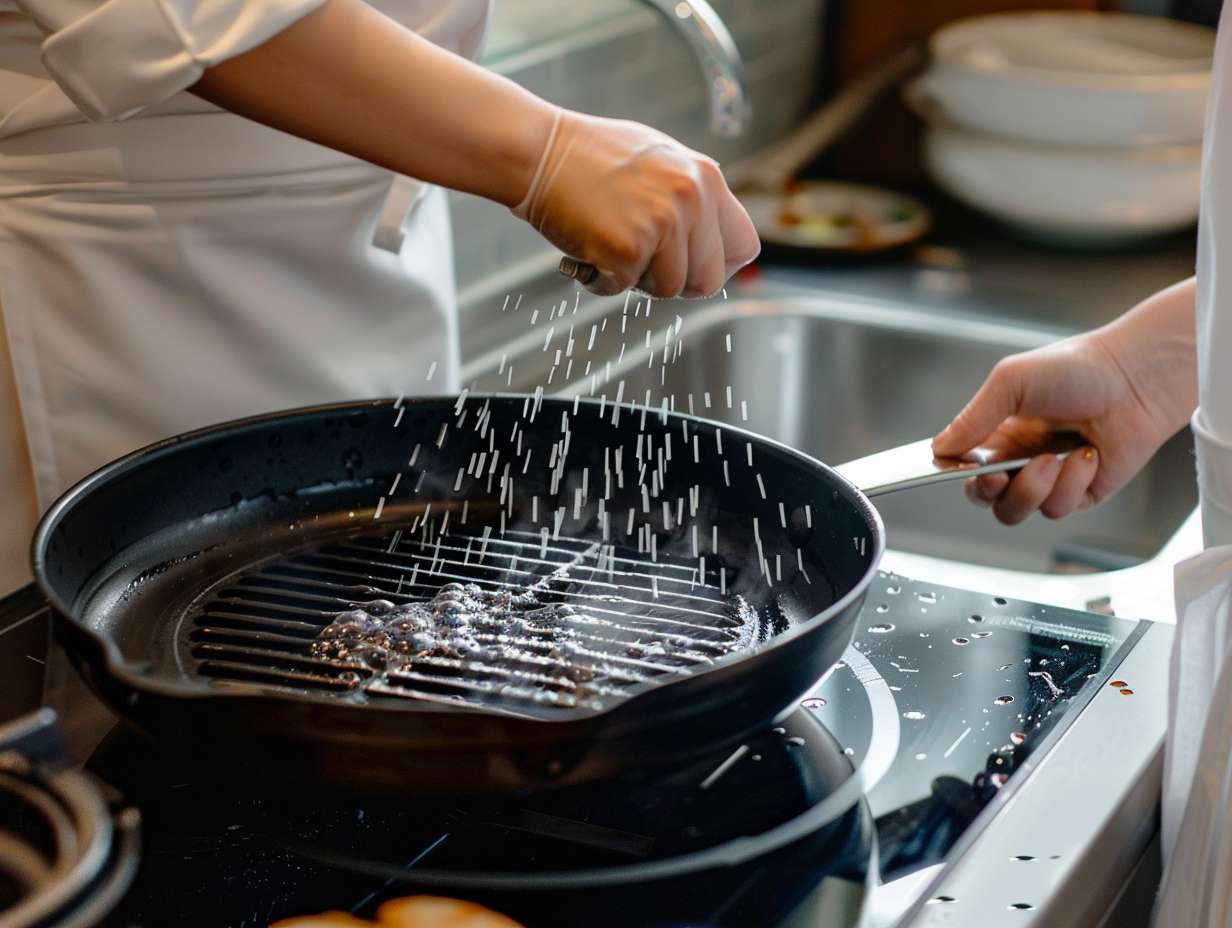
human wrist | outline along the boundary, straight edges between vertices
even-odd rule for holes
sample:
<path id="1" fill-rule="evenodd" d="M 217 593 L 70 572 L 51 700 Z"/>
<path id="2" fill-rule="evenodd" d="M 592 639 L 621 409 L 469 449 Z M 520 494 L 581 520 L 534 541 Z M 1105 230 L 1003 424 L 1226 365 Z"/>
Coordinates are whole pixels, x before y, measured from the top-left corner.
<path id="1" fill-rule="evenodd" d="M 553 130 L 561 111 L 559 107 L 527 93 L 521 105 L 500 120 L 501 127 L 496 137 L 492 163 L 494 168 L 490 198 L 512 209 L 521 204 L 530 191 L 541 162 L 546 155 Z"/>
<path id="2" fill-rule="evenodd" d="M 1119 371 L 1139 403 L 1149 414 L 1165 438 L 1186 425 L 1198 401 L 1196 339 L 1194 316 L 1194 286 L 1191 278 L 1159 292 L 1109 324 L 1089 334 L 1089 338 L 1101 348 Z"/>

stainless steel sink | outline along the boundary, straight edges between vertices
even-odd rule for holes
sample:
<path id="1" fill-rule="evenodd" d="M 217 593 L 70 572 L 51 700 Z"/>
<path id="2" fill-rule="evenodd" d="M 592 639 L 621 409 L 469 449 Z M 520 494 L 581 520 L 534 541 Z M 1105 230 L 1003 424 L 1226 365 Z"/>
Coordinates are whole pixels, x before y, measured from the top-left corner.
<path id="1" fill-rule="evenodd" d="M 576 327 L 574 365 L 559 364 L 547 392 L 615 397 L 623 379 L 623 401 L 649 402 L 739 425 L 771 437 L 833 464 L 933 434 L 962 406 L 1000 357 L 1053 340 L 1056 331 L 827 297 L 789 296 L 775 299 L 744 298 L 709 304 L 656 304 L 650 324 L 630 307 L 624 333 L 618 307 L 589 346 L 594 317 L 559 318 L 555 347 L 563 346 L 565 324 Z M 958 484 L 892 494 L 876 501 L 887 523 L 891 548 L 971 563 L 1036 572 L 1102 571 L 1138 563 L 1154 555 L 1196 505 L 1189 437 L 1185 432 L 1170 443 L 1132 484 L 1096 510 L 1055 522 L 1038 517 L 1011 529 L 966 502 Z M 542 319 L 535 328 L 534 347 L 514 361 L 521 373 L 508 386 L 525 389 L 545 382 L 555 356 L 551 346 L 541 350 L 547 327 Z M 506 377 L 491 377 L 478 385 L 507 388 Z M 664 346 L 671 344 L 668 364 L 662 364 Z M 577 376 L 589 362 L 590 376 Z"/>

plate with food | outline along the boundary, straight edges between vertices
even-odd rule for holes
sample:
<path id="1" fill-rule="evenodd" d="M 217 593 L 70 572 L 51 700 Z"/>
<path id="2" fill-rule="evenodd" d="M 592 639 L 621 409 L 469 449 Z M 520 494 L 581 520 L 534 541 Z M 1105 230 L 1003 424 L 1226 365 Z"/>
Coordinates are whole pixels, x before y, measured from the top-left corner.
<path id="1" fill-rule="evenodd" d="M 931 226 L 932 212 L 920 201 L 907 195 L 877 187 L 839 181 L 795 180 L 776 192 L 746 192 L 740 197 L 754 222 L 765 247 L 804 258 L 832 255 L 846 256 L 880 254 L 907 246 L 921 239 Z"/>

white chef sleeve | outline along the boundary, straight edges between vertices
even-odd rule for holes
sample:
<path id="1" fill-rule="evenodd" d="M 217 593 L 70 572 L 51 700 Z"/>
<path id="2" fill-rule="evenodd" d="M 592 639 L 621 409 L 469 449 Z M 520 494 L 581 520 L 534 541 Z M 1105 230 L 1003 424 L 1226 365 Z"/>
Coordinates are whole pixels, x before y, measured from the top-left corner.
<path id="1" fill-rule="evenodd" d="M 49 34 L 42 46 L 42 60 L 51 76 L 86 117 L 92 120 L 120 120 L 193 85 L 209 67 L 248 51 L 323 4 L 326 0 L 103 0 L 97 4 L 80 0 L 18 0 L 19 7 Z"/>

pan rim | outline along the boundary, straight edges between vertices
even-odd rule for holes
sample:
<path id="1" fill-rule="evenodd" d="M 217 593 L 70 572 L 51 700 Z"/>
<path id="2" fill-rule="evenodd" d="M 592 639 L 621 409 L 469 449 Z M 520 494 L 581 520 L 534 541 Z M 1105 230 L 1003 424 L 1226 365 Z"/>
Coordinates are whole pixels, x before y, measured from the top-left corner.
<path id="1" fill-rule="evenodd" d="M 207 680 L 146 675 L 138 668 L 143 662 L 126 659 L 113 638 L 97 632 L 80 619 L 73 607 L 60 598 L 49 578 L 46 553 L 52 533 L 73 507 L 95 487 L 102 486 L 155 457 L 184 445 L 300 416 L 330 414 L 349 415 L 397 403 L 394 397 L 300 406 L 222 422 L 165 438 L 135 450 L 99 468 L 77 481 L 52 503 L 39 522 L 31 542 L 30 561 L 36 584 L 59 620 L 71 623 L 75 630 L 87 636 L 96 645 L 104 672 L 130 689 L 172 699 L 261 700 L 365 709 L 366 703 L 344 701 L 334 696 L 263 686 L 211 687 Z M 402 699 L 395 708 L 382 700 L 381 707 L 406 713 L 442 716 L 501 716 L 507 721 L 538 727 L 567 727 L 631 708 L 650 692 L 751 659 L 812 630 L 844 612 L 867 593 L 886 549 L 886 531 L 881 515 L 868 496 L 833 467 L 791 446 L 741 427 L 682 412 L 668 412 L 673 420 L 695 422 L 756 443 L 814 470 L 845 496 L 867 525 L 873 547 L 864 573 L 848 590 L 816 614 L 774 636 L 770 645 L 724 656 L 697 673 L 676 675 L 668 680 L 649 680 L 625 699 L 601 709 L 578 708 L 561 710 L 551 718 L 533 718 L 469 706 L 439 707 Z M 401 398 L 402 407 L 429 406 L 456 402 L 461 393 Z M 536 394 L 512 392 L 466 392 L 467 399 L 536 400 Z M 600 406 L 600 400 L 541 396 L 538 401 L 555 407 Z M 619 405 L 633 411 L 648 407 L 630 401 Z"/>

